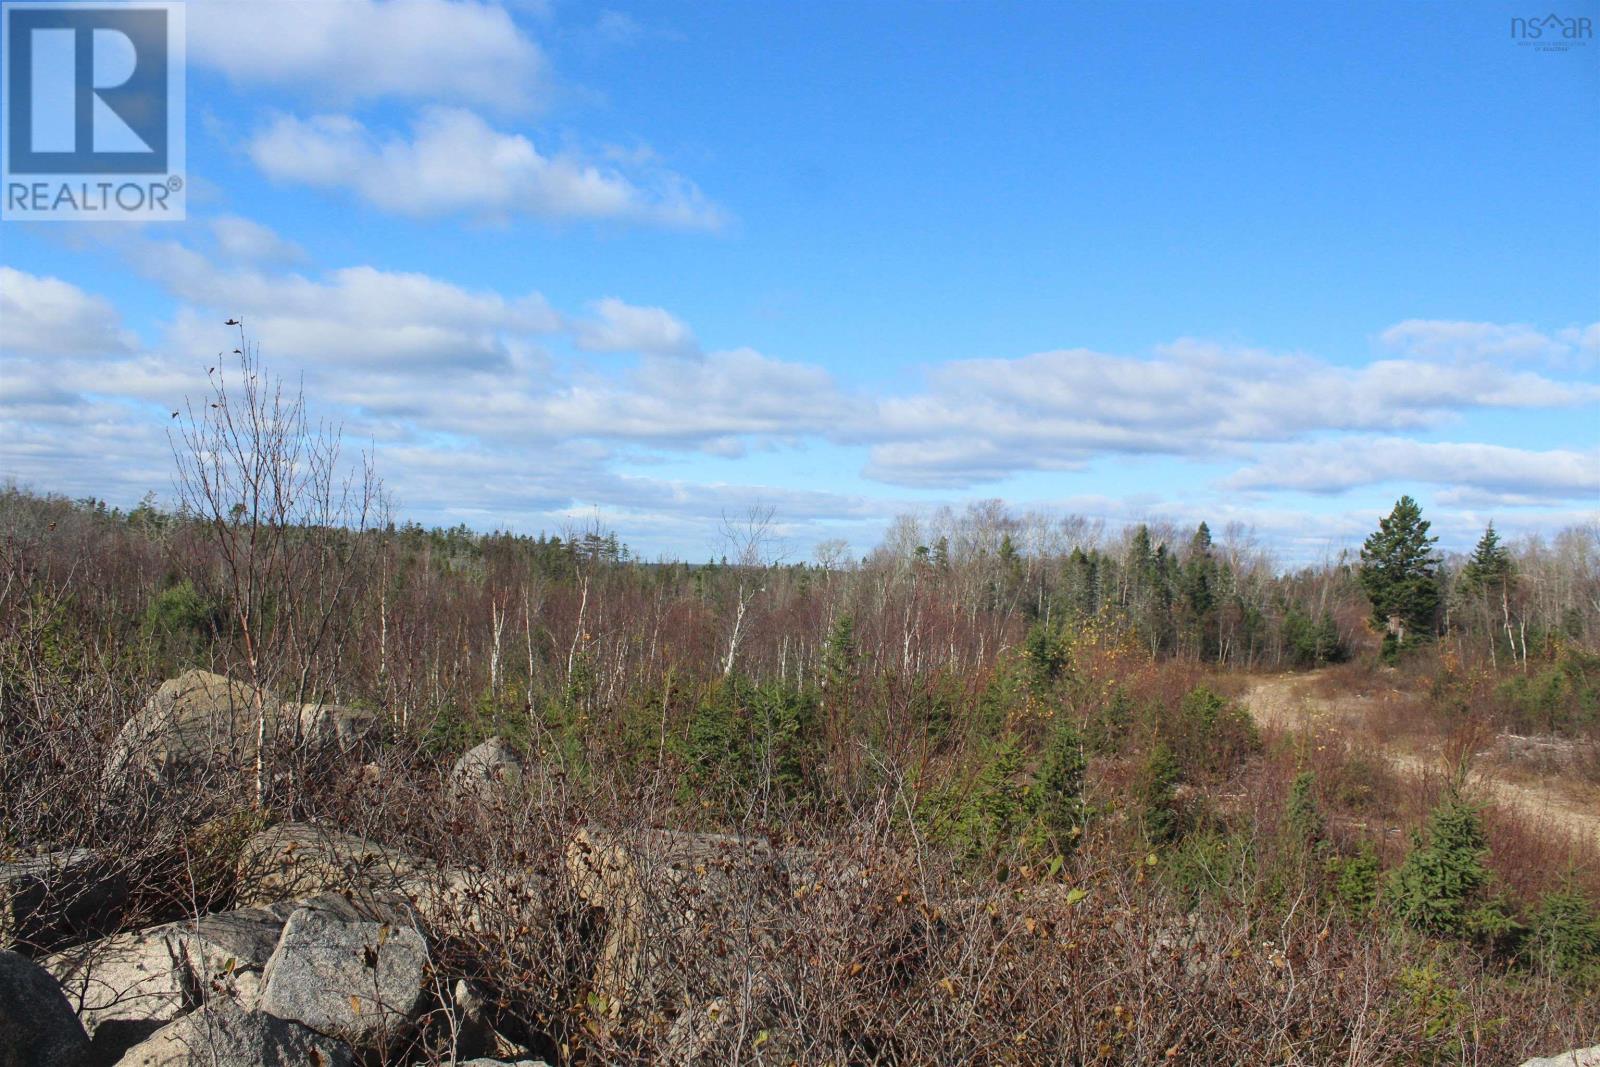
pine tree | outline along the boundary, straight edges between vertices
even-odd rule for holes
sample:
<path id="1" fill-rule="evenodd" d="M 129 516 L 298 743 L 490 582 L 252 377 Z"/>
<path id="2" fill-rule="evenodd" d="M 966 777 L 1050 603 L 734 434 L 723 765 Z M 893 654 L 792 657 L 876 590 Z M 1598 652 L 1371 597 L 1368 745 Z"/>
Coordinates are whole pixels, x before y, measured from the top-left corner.
<path id="1" fill-rule="evenodd" d="M 1419 505 L 1409 496 L 1402 496 L 1388 516 L 1380 520 L 1379 529 L 1367 538 L 1361 550 L 1360 583 L 1372 603 L 1374 624 L 1385 629 L 1384 655 L 1391 660 L 1402 648 L 1422 640 L 1432 633 L 1439 602 L 1438 559 L 1432 551 L 1437 538 L 1429 535 L 1430 523 L 1422 518 Z"/>

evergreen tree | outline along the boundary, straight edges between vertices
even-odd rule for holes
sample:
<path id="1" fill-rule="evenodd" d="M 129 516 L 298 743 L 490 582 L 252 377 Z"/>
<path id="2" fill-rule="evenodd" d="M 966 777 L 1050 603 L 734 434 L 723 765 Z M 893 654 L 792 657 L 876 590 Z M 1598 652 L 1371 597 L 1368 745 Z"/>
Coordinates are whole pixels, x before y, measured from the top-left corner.
<path id="1" fill-rule="evenodd" d="M 1097 555 L 1086 554 L 1080 547 L 1074 547 L 1065 567 L 1072 607 L 1079 618 L 1086 619 L 1097 615 L 1100 603 L 1100 570 Z"/>
<path id="2" fill-rule="evenodd" d="M 1085 814 L 1083 791 L 1086 764 L 1082 737 L 1069 720 L 1061 716 L 1052 730 L 1042 762 L 1033 785 L 1032 804 L 1044 831 L 1060 854 L 1065 855 L 1075 848 L 1081 835 Z"/>
<path id="3" fill-rule="evenodd" d="M 1488 646 L 1493 663 L 1497 644 L 1494 634 L 1498 625 L 1505 628 L 1507 642 L 1511 641 L 1510 593 L 1514 580 L 1514 565 L 1509 551 L 1500 539 L 1491 521 L 1487 526 L 1461 573 L 1461 591 L 1475 606 L 1479 614 L 1479 621 L 1489 638 Z"/>
<path id="4" fill-rule="evenodd" d="M 749 763 L 747 713 L 750 686 L 736 675 L 722 680 L 700 700 L 691 716 L 683 750 L 687 764 L 688 784 L 699 789 L 722 787 L 742 788 L 746 783 L 746 770 Z"/>
<path id="5" fill-rule="evenodd" d="M 1463 581 L 1472 589 L 1492 589 L 1510 581 L 1513 565 L 1510 553 L 1499 537 L 1490 521 L 1462 572 Z"/>
<path id="6" fill-rule="evenodd" d="M 1017 735 L 1007 732 L 981 743 L 968 777 L 932 792 L 926 800 L 922 815 L 932 836 L 957 850 L 968 863 L 994 859 L 1015 844 L 1029 814 L 1029 790 L 1022 774 L 1022 756 Z"/>
<path id="7" fill-rule="evenodd" d="M 1174 843 L 1182 836 L 1183 826 L 1176 791 L 1181 775 L 1180 767 L 1172 750 L 1163 742 L 1158 741 L 1150 751 L 1138 777 L 1136 791 L 1140 820 L 1146 839 L 1153 845 L 1165 845 Z"/>
<path id="8" fill-rule="evenodd" d="M 1581 888 L 1573 886 L 1554 890 L 1543 897 L 1533 919 L 1530 943 L 1535 965 L 1549 972 L 1566 975 L 1582 983 L 1600 984 L 1600 912 Z"/>
<path id="9" fill-rule="evenodd" d="M 1289 835 L 1297 847 L 1312 847 L 1320 842 L 1325 830 L 1324 821 L 1316 803 L 1314 792 L 1315 778 L 1311 772 L 1307 771 L 1297 775 L 1292 783 L 1285 816 Z"/>
<path id="10" fill-rule="evenodd" d="M 1195 644 L 1195 650 L 1202 657 L 1209 657 L 1213 642 L 1210 636 L 1215 627 L 1216 597 L 1216 562 L 1212 554 L 1212 539 L 1207 523 L 1201 522 L 1191 540 L 1188 553 L 1180 575 L 1181 600 L 1186 617 L 1186 625 Z"/>
<path id="11" fill-rule="evenodd" d="M 1314 622 L 1296 606 L 1290 605 L 1284 613 L 1281 629 L 1285 650 L 1294 664 L 1303 667 L 1318 667 L 1341 660 L 1343 656 L 1337 625 L 1331 613 L 1326 611 Z"/>
<path id="12" fill-rule="evenodd" d="M 799 800 L 809 796 L 815 776 L 812 772 L 818 753 L 816 739 L 816 705 L 814 695 L 785 685 L 779 681 L 761 687 L 751 696 L 752 724 L 756 732 L 756 755 L 765 781 L 784 799 Z"/>
<path id="13" fill-rule="evenodd" d="M 843 613 L 836 621 L 830 632 L 823 652 L 821 686 L 824 709 L 828 715 L 836 718 L 847 712 L 856 681 L 859 657 L 853 617 Z"/>
<path id="14" fill-rule="evenodd" d="M 1430 523 L 1422 518 L 1420 507 L 1410 496 L 1402 496 L 1388 516 L 1380 520 L 1379 529 L 1367 538 L 1361 550 L 1360 583 L 1372 603 L 1374 624 L 1385 629 L 1384 654 L 1390 659 L 1408 644 L 1423 640 L 1432 633 L 1439 600 L 1438 560 L 1432 549 L 1438 538 L 1429 535 Z"/>
<path id="15" fill-rule="evenodd" d="M 1172 589 L 1172 571 L 1171 560 L 1165 545 L 1156 543 L 1146 525 L 1141 524 L 1136 530 L 1129 548 L 1128 570 L 1130 602 L 1128 606 L 1133 619 L 1146 638 L 1153 653 L 1166 646 L 1167 631 L 1171 621 Z"/>
<path id="16" fill-rule="evenodd" d="M 1375 850 L 1370 842 L 1362 840 L 1355 855 L 1346 857 L 1332 857 L 1325 864 L 1331 877 L 1334 896 L 1353 916 L 1365 917 L 1372 912 L 1377 903 L 1380 886 L 1381 866 Z"/>
<path id="17" fill-rule="evenodd" d="M 1450 796 L 1431 815 L 1426 836 L 1414 835 L 1412 848 L 1394 877 L 1393 903 L 1400 919 L 1425 932 L 1442 936 L 1467 937 L 1474 933 L 1474 913 L 1483 902 L 1490 875 L 1484 862 L 1488 849 L 1479 812 L 1456 796 Z"/>
<path id="18" fill-rule="evenodd" d="M 1070 647 L 1058 625 L 1041 620 L 1032 626 L 1025 638 L 1023 649 L 1026 657 L 1026 668 L 1029 690 L 1035 698 L 1043 700 L 1049 697 L 1056 684 L 1067 672 L 1070 662 Z"/>

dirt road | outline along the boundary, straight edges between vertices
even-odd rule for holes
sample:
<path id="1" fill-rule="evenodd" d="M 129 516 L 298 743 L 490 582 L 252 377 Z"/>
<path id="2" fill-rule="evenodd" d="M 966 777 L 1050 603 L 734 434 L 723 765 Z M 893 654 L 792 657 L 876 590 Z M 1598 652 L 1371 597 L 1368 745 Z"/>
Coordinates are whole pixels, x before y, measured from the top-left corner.
<path id="1" fill-rule="evenodd" d="M 1315 695 L 1314 686 L 1319 672 L 1305 674 L 1264 676 L 1255 680 L 1245 694 L 1245 704 L 1259 723 L 1287 730 L 1327 728 L 1336 724 L 1357 725 L 1376 706 L 1373 698 L 1354 695 L 1326 698 Z M 1600 807 L 1578 801 L 1555 790 L 1493 777 L 1491 772 L 1476 772 L 1469 781 L 1470 790 L 1491 803 L 1525 813 L 1544 825 L 1600 848 Z M 1441 760 L 1431 760 L 1394 745 L 1380 747 L 1376 752 L 1403 775 L 1419 776 L 1430 770 L 1444 772 L 1448 770 Z"/>

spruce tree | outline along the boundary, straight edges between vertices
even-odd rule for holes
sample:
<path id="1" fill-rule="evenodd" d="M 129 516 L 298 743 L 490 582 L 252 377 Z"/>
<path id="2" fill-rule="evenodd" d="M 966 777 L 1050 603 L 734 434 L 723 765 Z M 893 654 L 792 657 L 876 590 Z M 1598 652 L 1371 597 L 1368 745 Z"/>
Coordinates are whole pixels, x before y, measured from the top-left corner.
<path id="1" fill-rule="evenodd" d="M 1432 633 L 1440 595 L 1437 558 L 1432 549 L 1438 538 L 1429 535 L 1430 523 L 1422 518 L 1420 506 L 1409 496 L 1402 496 L 1388 516 L 1380 520 L 1379 529 L 1367 538 L 1361 550 L 1360 582 L 1373 606 L 1372 622 L 1385 629 L 1384 656 L 1390 659 L 1403 648 L 1426 639 Z"/>
<path id="2" fill-rule="evenodd" d="M 853 616 L 844 613 L 835 622 L 829 633 L 823 655 L 821 684 L 825 694 L 834 699 L 843 699 L 855 682 L 858 663 L 858 651 Z"/>
<path id="3" fill-rule="evenodd" d="M 1412 848 L 1394 877 L 1393 903 L 1400 918 L 1417 929 L 1440 936 L 1467 937 L 1474 933 L 1474 913 L 1482 902 L 1491 877 L 1484 860 L 1489 852 L 1479 812 L 1456 796 L 1449 797 L 1431 814 L 1426 837 L 1416 835 Z"/>
<path id="4" fill-rule="evenodd" d="M 1033 784 L 1032 804 L 1045 832 L 1059 853 L 1065 855 L 1076 847 L 1085 817 L 1083 790 L 1086 765 L 1081 734 L 1065 716 L 1059 718 L 1052 732 L 1040 767 Z"/>
<path id="5" fill-rule="evenodd" d="M 1481 611 L 1480 622 L 1489 638 L 1488 644 L 1491 662 L 1495 661 L 1496 641 L 1494 635 L 1497 615 L 1499 624 L 1505 628 L 1507 642 L 1511 643 L 1510 597 L 1514 576 L 1514 565 L 1510 554 L 1490 522 L 1461 572 L 1461 591 Z"/>
<path id="6" fill-rule="evenodd" d="M 1548 972 L 1566 975 L 1584 984 L 1600 985 L 1600 911 L 1581 888 L 1571 884 L 1546 894 L 1534 915 L 1530 945 L 1535 965 Z"/>
<path id="7" fill-rule="evenodd" d="M 1212 643 L 1208 637 L 1214 626 L 1214 616 L 1216 609 L 1216 562 L 1212 553 L 1212 539 L 1207 523 L 1201 522 L 1190 542 L 1188 555 L 1183 565 L 1180 576 L 1181 592 L 1189 629 L 1195 641 L 1196 652 L 1203 657 L 1209 656 Z"/>
<path id="8" fill-rule="evenodd" d="M 1163 742 L 1158 741 L 1151 749 L 1137 778 L 1135 789 L 1141 826 L 1148 842 L 1153 845 L 1168 845 L 1177 841 L 1182 835 L 1184 827 L 1177 797 L 1177 787 L 1181 778 L 1181 770 L 1173 751 Z"/>
<path id="9" fill-rule="evenodd" d="M 1025 638 L 1023 648 L 1026 659 L 1026 671 L 1029 688 L 1034 697 L 1041 700 L 1049 699 L 1057 682 L 1067 673 L 1070 665 L 1070 645 L 1059 625 L 1041 620 L 1032 626 Z"/>
<path id="10" fill-rule="evenodd" d="M 1306 771 L 1297 775 L 1292 782 L 1286 811 L 1287 828 L 1295 847 L 1313 847 L 1321 841 L 1325 830 L 1325 824 L 1314 795 L 1315 779 L 1312 772 Z"/>
<path id="11" fill-rule="evenodd" d="M 1500 539 L 1491 521 L 1486 527 L 1462 573 L 1463 580 L 1472 588 L 1494 588 L 1510 579 L 1512 571 L 1512 560 L 1508 550 Z"/>

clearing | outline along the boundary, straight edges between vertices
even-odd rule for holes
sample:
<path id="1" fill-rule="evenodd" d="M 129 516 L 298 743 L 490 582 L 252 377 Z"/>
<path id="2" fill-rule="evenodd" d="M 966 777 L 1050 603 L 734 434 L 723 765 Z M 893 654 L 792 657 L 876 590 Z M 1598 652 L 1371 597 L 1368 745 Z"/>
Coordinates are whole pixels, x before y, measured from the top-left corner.
<path id="1" fill-rule="evenodd" d="M 1262 676 L 1251 681 L 1243 700 L 1258 724 L 1289 731 L 1335 728 L 1372 738 L 1373 751 L 1401 774 L 1411 777 L 1452 773 L 1445 754 L 1436 744 L 1430 756 L 1404 746 L 1404 737 L 1386 742 L 1378 739 L 1381 730 L 1361 730 L 1381 704 L 1371 695 L 1351 694 L 1329 697 L 1317 695 L 1317 683 L 1326 670 L 1299 674 Z M 1475 760 L 1469 778 L 1469 790 L 1494 804 L 1519 811 L 1556 830 L 1600 850 L 1600 807 L 1590 798 L 1572 795 L 1576 791 L 1560 780 L 1530 783 L 1511 781 L 1493 771 L 1485 760 Z"/>

